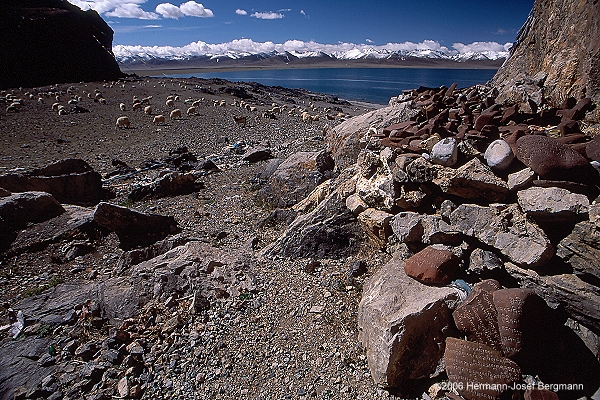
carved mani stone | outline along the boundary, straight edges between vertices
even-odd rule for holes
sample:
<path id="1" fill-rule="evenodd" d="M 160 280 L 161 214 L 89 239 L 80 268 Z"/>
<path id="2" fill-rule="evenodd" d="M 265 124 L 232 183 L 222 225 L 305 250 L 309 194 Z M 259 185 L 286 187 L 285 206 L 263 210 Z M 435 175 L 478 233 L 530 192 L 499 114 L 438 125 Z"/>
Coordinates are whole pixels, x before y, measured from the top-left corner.
<path id="1" fill-rule="evenodd" d="M 544 301 L 531 289 L 511 288 L 513 289 L 506 289 L 498 290 L 493 293 L 493 302 L 498 314 L 498 325 L 501 342 L 502 352 L 507 357 L 513 357 L 519 353 L 523 344 L 523 330 L 531 327 L 532 322 L 540 317 L 531 307 L 540 308 L 539 303 Z"/>
<path id="2" fill-rule="evenodd" d="M 496 350 L 500 351 L 501 349 L 497 318 L 498 317 L 496 309 L 494 305 L 492 293 L 497 290 L 501 289 L 501 285 L 496 280 L 488 279 L 477 284 L 465 300 L 453 313 L 453 317 L 456 325 L 459 330 L 467 335 L 467 340 L 484 344 Z"/>
<path id="3" fill-rule="evenodd" d="M 485 345 L 454 338 L 447 338 L 444 359 L 448 376 L 461 396 L 468 400 L 487 400 L 500 398 L 502 394 L 511 388 L 512 384 L 521 378 L 520 368 L 513 360 L 503 357 L 500 353 Z"/>

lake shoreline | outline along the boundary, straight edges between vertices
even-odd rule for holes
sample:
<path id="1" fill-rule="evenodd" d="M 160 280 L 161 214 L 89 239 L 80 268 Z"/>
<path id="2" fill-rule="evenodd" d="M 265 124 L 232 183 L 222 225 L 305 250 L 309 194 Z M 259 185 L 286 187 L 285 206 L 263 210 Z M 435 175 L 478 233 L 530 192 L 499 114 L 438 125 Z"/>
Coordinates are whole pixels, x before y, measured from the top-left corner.
<path id="1" fill-rule="evenodd" d="M 334 62 L 302 63 L 271 65 L 265 65 L 255 64 L 251 65 L 245 64 L 231 64 L 219 66 L 213 64 L 209 65 L 192 65 L 190 62 L 164 63 L 153 66 L 149 64 L 120 65 L 121 71 L 127 74 L 134 74 L 140 76 L 163 76 L 199 73 L 275 70 L 320 69 L 327 69 L 331 68 L 348 69 L 354 68 L 361 69 L 367 69 L 371 68 L 382 69 L 386 68 L 403 69 L 442 69 L 465 70 L 497 70 L 503 64 L 496 61 L 468 62 L 461 63 L 453 62 L 445 62 L 435 61 L 426 63 L 420 62 L 406 62 L 401 64 L 395 63 L 369 62 L 357 61 L 353 62 Z"/>
<path id="2" fill-rule="evenodd" d="M 325 94 L 349 101 L 356 101 L 380 105 L 387 105 L 391 97 L 396 97 L 404 91 L 415 89 L 421 86 L 432 87 L 449 86 L 456 83 L 458 87 L 468 87 L 478 84 L 484 84 L 492 78 L 496 69 L 418 68 L 385 68 L 381 67 L 369 68 L 363 64 L 358 68 L 330 68 L 321 64 L 319 68 L 279 68 L 255 67 L 251 68 L 189 69 L 166 69 L 138 70 L 134 76 L 141 78 L 149 77 L 166 79 L 173 78 L 182 78 L 222 79 L 232 82 L 254 82 L 269 86 L 276 86 L 297 89 L 305 89 L 312 92 Z"/>

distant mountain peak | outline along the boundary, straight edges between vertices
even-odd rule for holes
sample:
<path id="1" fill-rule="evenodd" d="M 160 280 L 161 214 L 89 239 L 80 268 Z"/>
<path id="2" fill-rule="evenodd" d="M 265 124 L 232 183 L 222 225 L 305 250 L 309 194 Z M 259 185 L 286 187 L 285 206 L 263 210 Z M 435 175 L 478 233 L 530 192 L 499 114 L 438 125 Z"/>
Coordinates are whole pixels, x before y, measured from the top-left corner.
<path id="1" fill-rule="evenodd" d="M 415 59 L 430 60 L 439 60 L 455 62 L 490 61 L 504 61 L 508 56 L 507 45 L 502 46 L 496 43 L 489 44 L 496 50 L 472 51 L 463 51 L 451 50 L 431 41 L 426 41 L 422 44 L 390 44 L 383 46 L 357 45 L 346 43 L 335 45 L 323 45 L 311 42 L 295 42 L 291 44 L 258 43 L 246 39 L 216 45 L 212 45 L 199 41 L 182 47 L 132 46 L 114 46 L 114 52 L 117 59 L 121 64 L 135 64 L 144 62 L 151 59 L 157 62 L 161 60 L 166 62 L 179 61 L 218 60 L 220 63 L 227 62 L 231 63 L 240 61 L 247 62 L 259 60 L 284 61 L 288 63 L 297 62 L 306 62 L 325 60 L 337 61 L 354 60 L 391 60 L 395 61 Z M 423 44 L 433 45 L 432 49 Z M 461 47 L 467 48 L 468 44 Z"/>

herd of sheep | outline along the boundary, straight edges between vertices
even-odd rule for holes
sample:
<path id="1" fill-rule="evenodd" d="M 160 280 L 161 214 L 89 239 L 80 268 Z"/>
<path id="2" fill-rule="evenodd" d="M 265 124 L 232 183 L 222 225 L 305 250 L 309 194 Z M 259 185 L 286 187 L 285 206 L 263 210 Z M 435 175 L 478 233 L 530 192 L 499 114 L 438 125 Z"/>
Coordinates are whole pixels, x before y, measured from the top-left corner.
<path id="1" fill-rule="evenodd" d="M 23 89 L 0 92 L 0 102 L 7 103 L 6 112 L 16 112 L 22 107 L 26 99 L 36 101 L 41 104 L 51 103 L 50 109 L 60 115 L 66 115 L 73 112 L 87 112 L 88 110 L 80 106 L 86 99 L 104 105 L 108 104 L 101 89 L 88 89 L 88 85 L 84 84 L 85 88 L 81 89 L 73 85 L 68 87 L 67 91 L 61 91 L 54 87 L 48 90 L 34 89 L 27 91 Z M 318 108 L 311 102 L 304 108 L 282 104 L 272 103 L 270 107 L 263 104 L 253 104 L 247 101 L 235 99 L 229 103 L 224 99 L 212 99 L 212 106 L 217 107 L 232 107 L 245 110 L 245 114 L 254 113 L 268 119 L 277 119 L 279 115 L 286 113 L 290 116 L 297 115 L 302 122 L 309 122 L 318 121 L 322 116 L 328 120 L 345 119 L 346 115 L 341 112 L 335 114 L 331 108 Z M 152 118 L 152 124 L 157 125 L 166 123 L 167 117 L 172 120 L 184 118 L 182 109 L 188 108 L 185 114 L 189 117 L 199 115 L 201 106 L 210 106 L 211 102 L 203 97 L 198 99 L 189 97 L 182 100 L 178 94 L 171 94 L 166 97 L 165 104 L 169 113 L 155 113 L 151 103 L 153 96 L 139 97 L 133 94 L 130 107 L 122 100 L 119 104 L 119 110 L 121 114 L 128 112 L 142 112 Z M 149 81 L 134 84 L 121 82 L 109 83 L 104 83 L 103 88 L 107 89 L 115 87 L 125 89 L 128 84 L 130 89 L 136 89 L 136 85 L 145 86 L 152 84 L 157 84 L 167 87 L 166 82 L 153 82 Z M 132 123 L 128 115 L 122 115 L 116 118 L 115 130 L 131 128 Z M 233 118 L 237 125 L 245 125 L 249 116 L 237 111 Z M 264 110 L 261 114 L 258 107 Z"/>

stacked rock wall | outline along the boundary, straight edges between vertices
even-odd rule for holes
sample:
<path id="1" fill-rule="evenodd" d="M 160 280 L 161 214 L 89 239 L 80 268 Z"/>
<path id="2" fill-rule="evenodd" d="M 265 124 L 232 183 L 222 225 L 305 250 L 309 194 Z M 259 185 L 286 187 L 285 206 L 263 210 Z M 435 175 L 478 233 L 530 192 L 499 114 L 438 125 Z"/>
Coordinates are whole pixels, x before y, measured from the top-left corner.
<path id="1" fill-rule="evenodd" d="M 394 255 L 393 260 L 366 281 L 359 311 L 359 330 L 373 377 L 380 386 L 405 390 L 411 380 L 438 376 L 443 367 L 455 388 L 471 382 L 498 386 L 492 390 L 478 388 L 458 391 L 465 399 L 498 398 L 504 395 L 504 388 L 520 382 L 524 373 L 539 377 L 544 382 L 575 381 L 585 384 L 578 394 L 592 395 L 600 386 L 600 377 L 544 369 L 548 363 L 586 362 L 586 371 L 600 371 L 599 355 L 586 347 L 564 324 L 566 316 L 596 332 L 600 332 L 600 303 L 599 264 L 585 254 L 595 254 L 600 247 L 596 232 L 600 229 L 598 195 L 598 162 L 594 151 L 597 141 L 580 132 L 580 122 L 590 111 L 590 98 L 566 100 L 558 107 L 523 110 L 496 102 L 498 93 L 493 87 L 479 86 L 460 90 L 455 87 L 432 89 L 422 88 L 404 93 L 378 113 L 412 110 L 409 117 L 399 122 L 374 124 L 358 138 L 359 153 L 353 170 L 354 193 L 349 192 L 344 201 L 374 244 Z M 335 127 L 330 138 L 356 137 L 356 127 Z M 399 293 L 408 293 L 408 287 L 431 296 L 422 306 L 423 293 L 412 300 L 406 295 L 399 302 Z M 541 349 L 532 337 L 540 337 L 539 327 L 547 327 L 543 343 L 561 343 Z M 415 345 L 446 349 L 443 358 L 440 352 L 415 353 Z M 343 159 L 338 166 L 348 162 L 343 145 L 333 152 Z M 402 283 L 386 291 L 381 288 L 395 279 Z M 464 300 L 448 297 L 448 288 Z M 419 374 L 412 374 L 418 364 Z M 447 319 L 453 312 L 454 322 Z"/>

